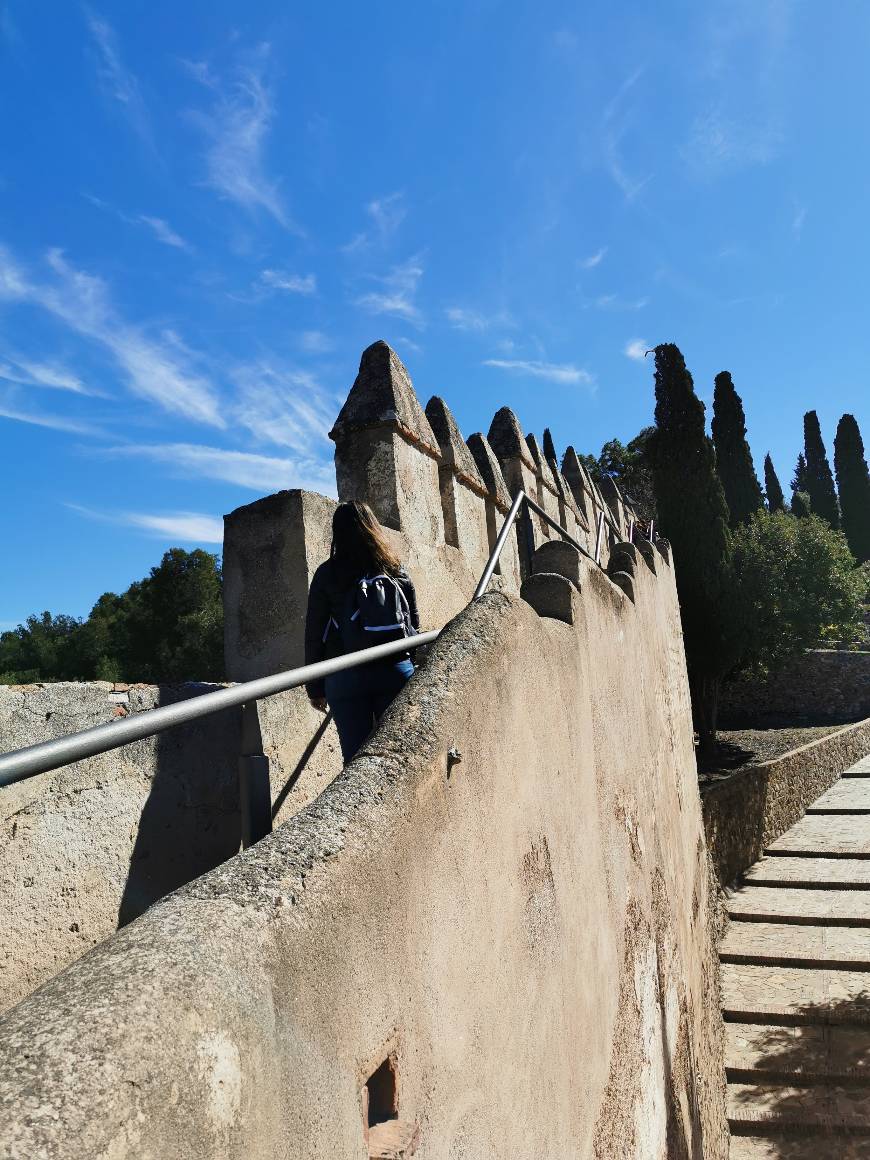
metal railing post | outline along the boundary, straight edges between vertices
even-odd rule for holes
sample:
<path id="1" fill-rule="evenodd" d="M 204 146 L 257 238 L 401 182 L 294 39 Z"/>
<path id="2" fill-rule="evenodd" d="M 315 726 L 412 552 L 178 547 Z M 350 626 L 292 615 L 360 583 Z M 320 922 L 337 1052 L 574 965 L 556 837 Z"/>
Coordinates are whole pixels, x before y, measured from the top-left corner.
<path id="1" fill-rule="evenodd" d="M 649 534 L 648 536 L 650 543 L 654 543 L 654 530 L 655 524 L 654 519 L 651 518 L 649 525 Z"/>
<path id="2" fill-rule="evenodd" d="M 245 849 L 262 839 L 272 830 L 272 809 L 269 759 L 262 752 L 262 743 L 257 700 L 244 703 L 241 709 L 241 750 L 238 762 L 241 831 L 241 844 Z"/>
<path id="3" fill-rule="evenodd" d="M 629 543 L 633 543 L 634 538 L 635 526 L 635 522 L 634 518 L 632 518 L 629 525 L 628 540 Z"/>
<path id="4" fill-rule="evenodd" d="M 599 510 L 597 522 L 597 528 L 595 549 L 594 558 L 596 564 L 600 565 L 601 559 L 601 552 L 604 527 L 604 513 Z"/>

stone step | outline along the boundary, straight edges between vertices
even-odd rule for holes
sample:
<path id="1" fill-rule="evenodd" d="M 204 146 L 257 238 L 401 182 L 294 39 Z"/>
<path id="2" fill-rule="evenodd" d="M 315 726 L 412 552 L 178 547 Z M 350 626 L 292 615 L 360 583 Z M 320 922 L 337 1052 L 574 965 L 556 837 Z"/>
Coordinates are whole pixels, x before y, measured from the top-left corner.
<path id="1" fill-rule="evenodd" d="M 739 887 L 727 898 L 726 909 L 732 920 L 745 921 L 840 926 L 870 927 L 870 893 L 859 890 L 797 888 L 789 886 L 771 887 L 753 885 Z"/>
<path id="2" fill-rule="evenodd" d="M 870 972 L 861 971 L 787 967 L 744 963 L 721 963 L 722 1014 L 726 1020 L 739 1023 L 766 1023 L 786 1025 L 829 1025 L 870 1027 Z"/>
<path id="3" fill-rule="evenodd" d="M 839 1082 L 870 1087 L 870 1037 L 864 1028 L 812 1024 L 798 1025 L 759 1024 L 731 1022 L 725 1024 L 725 1061 L 728 1077 L 731 1081 L 747 1083 L 769 1081 L 805 1084 Z"/>
<path id="4" fill-rule="evenodd" d="M 749 963 L 825 969 L 870 971 L 870 934 L 863 928 L 783 923 L 735 922 L 730 924 L 720 946 L 720 958 L 723 963 Z"/>
<path id="5" fill-rule="evenodd" d="M 762 858 L 744 873 L 744 883 L 753 885 L 788 886 L 799 888 L 813 887 L 817 888 L 870 889 L 870 860 L 850 858 L 802 857 L 781 855 Z"/>
<path id="6" fill-rule="evenodd" d="M 870 812 L 870 778 L 850 778 L 836 783 L 819 798 L 810 805 L 807 812 L 821 812 L 832 809 L 862 813 Z"/>
<path id="7" fill-rule="evenodd" d="M 846 1137 L 825 1139 L 824 1154 L 820 1152 L 818 1138 L 807 1140 L 772 1132 L 769 1136 L 731 1136 L 729 1160 L 867 1160 L 868 1154 L 866 1142 L 862 1140 L 853 1141 Z"/>
<path id="8" fill-rule="evenodd" d="M 854 764 L 842 774 L 842 777 L 870 777 L 870 754 Z"/>
<path id="9" fill-rule="evenodd" d="M 743 1135 L 765 1135 L 785 1133 L 803 1136 L 841 1136 L 866 1138 L 865 1149 L 870 1143 L 870 1093 L 867 1089 L 834 1084 L 828 1085 L 798 1086 L 767 1084 L 729 1084 L 727 1088 L 727 1115 L 732 1134 Z M 828 1152 L 817 1152 L 817 1157 L 827 1156 Z"/>
<path id="10" fill-rule="evenodd" d="M 864 858 L 870 857 L 870 829 L 864 816 L 829 816 L 808 814 L 765 850 L 765 855 L 782 853 L 808 856 L 832 856 L 841 855 Z"/>

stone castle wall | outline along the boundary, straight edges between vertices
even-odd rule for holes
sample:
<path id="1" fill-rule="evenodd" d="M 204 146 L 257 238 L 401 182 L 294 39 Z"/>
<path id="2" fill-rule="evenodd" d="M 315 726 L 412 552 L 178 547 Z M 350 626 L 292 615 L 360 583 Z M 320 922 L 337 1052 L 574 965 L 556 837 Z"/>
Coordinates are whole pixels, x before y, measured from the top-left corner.
<path id="1" fill-rule="evenodd" d="M 839 651 L 818 649 L 808 651 L 765 681 L 732 681 L 723 687 L 720 711 L 723 724 L 763 723 L 765 719 L 784 719 L 811 723 L 856 721 L 870 717 L 870 651 Z"/>
<path id="2" fill-rule="evenodd" d="M 728 1149 L 707 856 L 698 793 L 676 589 L 666 544 L 625 543 L 631 516 L 615 489 L 595 489 L 570 450 L 559 469 L 550 437 L 526 439 L 510 410 L 499 411 L 487 435 L 462 439 L 442 399 L 421 407 L 396 355 L 381 342 L 364 353 L 359 375 L 334 428 L 339 499 L 364 498 L 390 529 L 419 589 L 425 627 L 450 625 L 357 758 L 343 772 L 322 757 L 307 703 L 261 724 L 265 748 L 292 745 L 322 772 L 317 796 L 262 841 L 160 901 L 0 1018 L 0 1154 L 44 1156 L 282 1158 L 365 1157 L 370 1076 L 388 1059 L 398 1073 L 394 1127 L 418 1138 L 417 1156 L 457 1160 L 520 1155 L 724 1159 Z M 288 491 L 248 505 L 226 518 L 227 674 L 239 680 L 301 663 L 301 617 L 310 574 L 328 550 L 331 500 Z M 489 595 L 466 607 L 510 500 L 521 486 L 593 554 L 599 511 L 609 515 L 600 568 L 532 519 L 533 556 L 519 529 Z M 58 820 L 49 857 L 64 857 Z"/>

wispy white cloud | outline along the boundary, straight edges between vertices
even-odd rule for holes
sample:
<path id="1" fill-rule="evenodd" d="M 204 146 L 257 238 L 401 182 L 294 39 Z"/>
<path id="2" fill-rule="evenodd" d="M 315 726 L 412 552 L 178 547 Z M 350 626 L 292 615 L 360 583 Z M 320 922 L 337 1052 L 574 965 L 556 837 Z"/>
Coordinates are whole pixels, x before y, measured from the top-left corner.
<path id="1" fill-rule="evenodd" d="M 792 231 L 795 237 L 799 239 L 802 235 L 807 215 L 807 206 L 795 203 L 792 218 Z"/>
<path id="2" fill-rule="evenodd" d="M 259 280 L 261 284 L 271 289 L 304 295 L 312 295 L 316 293 L 317 287 L 315 274 L 300 275 L 272 269 L 265 269 L 261 272 Z"/>
<path id="3" fill-rule="evenodd" d="M 641 339 L 632 339 L 626 343 L 624 350 L 624 354 L 630 359 L 637 361 L 643 361 L 647 352 L 648 348 L 647 344 Z"/>
<path id="4" fill-rule="evenodd" d="M 615 95 L 605 107 L 602 122 L 602 141 L 605 167 L 627 202 L 633 201 L 652 179 L 653 173 L 638 177 L 629 172 L 624 157 L 624 141 L 632 126 L 634 118 L 634 110 L 631 104 L 631 97 L 644 72 L 640 67 L 627 77 Z"/>
<path id="5" fill-rule="evenodd" d="M 603 247 L 579 262 L 580 269 L 591 269 L 596 267 L 601 263 L 607 252 L 607 247 Z"/>
<path id="6" fill-rule="evenodd" d="M 646 296 L 635 299 L 627 299 L 616 293 L 610 293 L 597 296 L 592 299 L 586 299 L 581 304 L 583 309 L 594 309 L 617 312 L 626 311 L 635 311 L 643 309 L 649 304 L 649 300 Z"/>
<path id="7" fill-rule="evenodd" d="M 424 271 L 421 259 L 418 255 L 399 265 L 393 267 L 386 276 L 370 276 L 382 288 L 369 292 L 356 299 L 356 304 L 370 313 L 391 315 L 399 317 L 418 325 L 422 324 L 422 316 L 415 302 L 415 298 L 419 283 Z"/>
<path id="8" fill-rule="evenodd" d="M 100 392 L 88 386 L 76 375 L 65 367 L 55 362 L 36 362 L 17 356 L 6 355 L 8 362 L 0 363 L 0 378 L 18 384 L 64 390 L 81 395 L 100 396 Z"/>
<path id="9" fill-rule="evenodd" d="M 560 384 L 593 386 L 595 382 L 594 376 L 584 369 L 571 364 L 558 364 L 536 360 L 515 360 L 489 359 L 484 361 L 483 365 L 539 378 Z"/>
<path id="10" fill-rule="evenodd" d="M 139 456 L 164 465 L 182 474 L 229 483 L 260 492 L 269 492 L 294 487 L 300 487 L 335 495 L 334 472 L 331 465 L 302 460 L 273 457 L 210 446 L 182 443 L 151 444 L 132 444 L 104 449 L 101 453 L 111 457 Z"/>
<path id="11" fill-rule="evenodd" d="M 190 251 L 191 247 L 164 219 L 143 214 L 139 216 L 137 220 L 149 228 L 158 241 L 168 246 Z"/>
<path id="12" fill-rule="evenodd" d="M 82 196 L 93 205 L 99 209 L 115 216 L 127 224 L 135 226 L 144 226 L 163 244 L 192 253 L 193 249 L 188 242 L 177 233 L 164 219 L 146 214 L 130 215 L 123 212 L 100 198 L 85 192 Z"/>
<path id="13" fill-rule="evenodd" d="M 269 176 L 266 169 L 265 146 L 275 115 L 273 99 L 264 79 L 264 66 L 268 57 L 269 45 L 261 45 L 253 65 L 238 68 L 230 85 L 223 86 L 214 81 L 208 85 L 215 93 L 215 102 L 209 113 L 195 112 L 190 115 L 209 141 L 205 156 L 206 183 L 223 197 L 240 205 L 248 211 L 266 210 L 281 226 L 299 231 L 288 215 L 276 180 Z"/>
<path id="14" fill-rule="evenodd" d="M 395 234 L 407 214 L 403 191 L 397 191 L 387 196 L 371 200 L 365 207 L 365 212 L 371 220 L 371 227 L 356 234 L 352 241 L 341 247 L 342 252 L 350 254 L 362 251 L 370 247 L 374 242 L 383 243 Z"/>
<path id="15" fill-rule="evenodd" d="M 130 124 L 143 141 L 153 149 L 154 145 L 150 121 L 137 78 L 123 63 L 115 33 L 111 25 L 86 5 L 84 11 L 85 19 L 97 50 L 98 58 L 98 75 L 104 90 L 110 98 L 119 104 Z"/>
<path id="16" fill-rule="evenodd" d="M 489 316 L 471 308 L 457 307 L 449 307 L 444 311 L 448 321 L 455 329 L 463 331 L 482 332 L 498 328 L 508 328 L 515 325 L 513 318 L 507 311 L 500 311 Z"/>
<path id="17" fill-rule="evenodd" d="M 694 52 L 701 81 L 697 112 L 690 123 L 687 139 L 679 152 L 694 176 L 707 180 L 744 167 L 768 164 L 780 154 L 785 143 L 788 108 L 787 67 L 793 5 L 789 0 L 735 0 L 712 0 L 705 11 L 701 42 Z"/>
<path id="18" fill-rule="evenodd" d="M 97 427 L 61 416 L 23 411 L 0 400 L 0 418 L 24 423 L 74 434 L 89 436 L 102 433 Z"/>
<path id="19" fill-rule="evenodd" d="M 328 335 L 321 331 L 317 330 L 308 330 L 300 333 L 298 340 L 300 348 L 310 354 L 320 354 L 327 353 L 334 349 L 334 344 L 332 339 Z"/>
<path id="20" fill-rule="evenodd" d="M 329 457 L 331 450 L 327 435 L 335 419 L 338 408 L 332 396 L 325 392 L 311 373 L 264 358 L 256 362 L 236 367 L 232 373 L 237 392 L 233 413 L 235 422 L 250 431 L 257 439 L 289 448 L 305 460 Z"/>
<path id="21" fill-rule="evenodd" d="M 34 281 L 5 248 L 0 247 L 0 299 L 37 306 L 59 319 L 75 332 L 96 342 L 111 354 L 125 373 L 130 390 L 169 411 L 216 427 L 225 427 L 225 422 L 219 412 L 217 395 L 210 380 L 194 369 L 195 358 L 173 331 L 163 330 L 160 342 L 154 341 L 122 317 L 111 302 L 106 285 L 101 278 L 72 267 L 59 249 L 49 251 L 46 260 L 54 276 L 51 282 Z"/>
<path id="22" fill-rule="evenodd" d="M 139 528 L 156 537 L 181 542 L 221 544 L 223 540 L 223 521 L 217 517 L 195 512 L 171 512 L 162 514 L 104 511 L 95 510 L 82 505 L 68 502 L 64 506 L 89 519 Z"/>

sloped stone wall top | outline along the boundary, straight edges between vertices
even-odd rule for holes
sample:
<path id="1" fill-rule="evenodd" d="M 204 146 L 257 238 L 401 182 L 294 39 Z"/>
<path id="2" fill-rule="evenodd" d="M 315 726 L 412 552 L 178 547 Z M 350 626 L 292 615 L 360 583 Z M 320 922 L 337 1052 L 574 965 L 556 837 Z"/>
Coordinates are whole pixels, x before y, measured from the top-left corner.
<path id="1" fill-rule="evenodd" d="M 536 469 L 523 435 L 522 429 L 516 416 L 510 408 L 504 406 L 494 416 L 488 435 L 489 444 L 501 462 L 514 458 L 520 458 L 533 473 Z"/>
<path id="2" fill-rule="evenodd" d="M 358 375 L 330 433 L 330 438 L 336 441 L 355 429 L 384 425 L 396 429 L 407 439 L 433 458 L 440 459 L 438 442 L 415 393 L 409 374 L 398 356 L 386 342 L 379 340 L 367 348 L 362 355 Z"/>
<path id="3" fill-rule="evenodd" d="M 472 455 L 461 434 L 453 416 L 444 400 L 437 396 L 433 396 L 426 405 L 425 414 L 439 444 L 441 455 L 441 462 L 452 469 L 454 473 L 465 485 L 484 496 L 488 490 Z"/>
<path id="4" fill-rule="evenodd" d="M 534 434 L 529 434 L 526 438 L 526 442 L 535 464 L 537 473 L 545 486 L 555 494 L 559 494 L 559 488 L 554 474 Z"/>
<path id="5" fill-rule="evenodd" d="M 486 437 L 480 433 L 473 433 L 466 442 L 472 455 L 488 493 L 502 512 L 507 512 L 512 501 L 498 461 Z"/>

